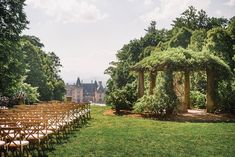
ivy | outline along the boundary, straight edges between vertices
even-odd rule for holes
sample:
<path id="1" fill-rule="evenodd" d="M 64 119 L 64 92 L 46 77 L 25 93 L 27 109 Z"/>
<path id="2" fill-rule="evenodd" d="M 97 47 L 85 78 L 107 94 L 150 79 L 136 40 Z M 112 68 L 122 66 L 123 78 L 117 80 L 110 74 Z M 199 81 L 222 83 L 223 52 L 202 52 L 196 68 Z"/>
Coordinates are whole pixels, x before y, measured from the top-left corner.
<path id="1" fill-rule="evenodd" d="M 166 70 L 179 71 L 202 71 L 208 69 L 212 70 L 215 74 L 218 79 L 228 79 L 232 74 L 230 67 L 221 59 L 218 57 L 206 51 L 202 51 L 198 52 L 192 50 L 181 48 L 171 48 L 164 51 L 159 51 L 155 50 L 150 56 L 145 58 L 136 64 L 131 68 L 134 70 L 143 70 L 152 71 L 157 70 L 162 71 Z"/>

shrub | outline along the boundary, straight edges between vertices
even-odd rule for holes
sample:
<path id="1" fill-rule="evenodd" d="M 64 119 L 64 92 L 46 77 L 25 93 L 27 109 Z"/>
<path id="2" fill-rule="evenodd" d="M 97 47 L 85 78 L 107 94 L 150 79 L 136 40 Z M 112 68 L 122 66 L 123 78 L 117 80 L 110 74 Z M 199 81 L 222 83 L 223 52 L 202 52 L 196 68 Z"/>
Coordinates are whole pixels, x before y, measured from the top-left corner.
<path id="1" fill-rule="evenodd" d="M 141 98 L 135 103 L 134 107 L 134 111 L 141 113 L 146 112 L 154 114 L 160 114 L 158 115 L 168 114 L 172 114 L 175 109 L 176 109 L 179 102 L 173 88 L 172 82 L 173 80 L 172 72 L 166 72 L 166 74 L 158 81 L 158 85 L 154 91 L 154 94 L 152 95 L 146 95 Z"/>
<path id="2" fill-rule="evenodd" d="M 206 107 L 206 95 L 199 91 L 190 91 L 191 105 L 192 103 L 193 108 L 205 109 Z"/>
<path id="3" fill-rule="evenodd" d="M 106 98 L 106 103 L 112 105 L 112 107 L 116 109 L 116 112 L 118 112 L 122 109 L 126 109 L 128 110 L 132 109 L 133 105 L 132 107 L 133 102 L 136 102 L 137 98 L 136 88 L 136 84 L 135 82 L 131 84 L 128 84 L 121 89 L 116 89 L 110 93 L 109 94 Z"/>

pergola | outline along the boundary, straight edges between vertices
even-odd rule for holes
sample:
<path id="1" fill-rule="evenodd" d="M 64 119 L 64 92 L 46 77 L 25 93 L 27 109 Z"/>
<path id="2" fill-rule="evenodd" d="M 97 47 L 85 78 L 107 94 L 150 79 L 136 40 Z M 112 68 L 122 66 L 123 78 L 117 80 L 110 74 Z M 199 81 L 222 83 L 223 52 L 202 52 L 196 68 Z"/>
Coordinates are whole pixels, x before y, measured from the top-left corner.
<path id="1" fill-rule="evenodd" d="M 138 73 L 138 93 L 141 98 L 144 94 L 144 75 L 147 71 L 149 73 L 150 83 L 149 94 L 153 94 L 153 90 L 156 84 L 156 78 L 158 71 L 164 71 L 169 70 L 173 72 L 183 72 L 185 77 L 184 82 L 184 97 L 181 110 L 184 112 L 187 112 L 187 110 L 190 105 L 190 73 L 198 71 L 206 71 L 207 78 L 206 95 L 206 101 L 207 107 L 206 105 L 207 112 L 213 112 L 215 104 L 214 97 L 214 79 L 218 78 L 225 73 L 229 75 L 231 71 L 228 65 L 223 62 L 220 58 L 206 52 L 197 52 L 181 48 L 174 48 L 164 51 L 156 51 L 136 64 L 132 69 Z"/>

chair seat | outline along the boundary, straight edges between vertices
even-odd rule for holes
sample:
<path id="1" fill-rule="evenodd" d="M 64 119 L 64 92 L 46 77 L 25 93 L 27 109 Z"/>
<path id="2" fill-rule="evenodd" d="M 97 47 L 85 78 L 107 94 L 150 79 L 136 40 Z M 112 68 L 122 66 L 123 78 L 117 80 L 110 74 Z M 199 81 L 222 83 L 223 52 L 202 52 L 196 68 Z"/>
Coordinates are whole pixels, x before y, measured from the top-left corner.
<path id="1" fill-rule="evenodd" d="M 53 130 L 57 130 L 61 128 L 60 127 L 56 125 L 51 125 L 53 126 L 49 126 L 48 128 Z"/>
<path id="2" fill-rule="evenodd" d="M 44 134 L 48 134 L 46 135 L 52 134 L 55 132 L 51 130 L 43 130 L 41 132 Z"/>
<path id="3" fill-rule="evenodd" d="M 29 135 L 27 136 L 26 134 L 26 139 L 29 140 L 38 139 L 42 139 L 46 136 L 42 134 L 31 134 L 33 135 Z"/>
<path id="4" fill-rule="evenodd" d="M 7 136 L 11 136 L 9 137 L 14 138 L 15 137 L 16 138 L 20 138 L 20 134 L 15 135 L 14 133 L 11 133 Z"/>
<path id="5" fill-rule="evenodd" d="M 0 141 L 0 146 L 1 146 L 5 145 L 5 141 Z"/>
<path id="6" fill-rule="evenodd" d="M 25 141 L 15 141 L 5 144 L 8 145 L 10 147 L 16 147 L 29 145 L 29 141 L 23 140 Z"/>

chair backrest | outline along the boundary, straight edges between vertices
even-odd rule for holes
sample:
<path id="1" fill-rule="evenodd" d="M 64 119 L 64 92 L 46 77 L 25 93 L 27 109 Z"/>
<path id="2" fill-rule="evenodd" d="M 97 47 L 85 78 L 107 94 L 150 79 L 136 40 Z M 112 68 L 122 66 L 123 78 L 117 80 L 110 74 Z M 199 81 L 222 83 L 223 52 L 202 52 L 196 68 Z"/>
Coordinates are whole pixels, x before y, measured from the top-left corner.
<path id="1" fill-rule="evenodd" d="M 1 134 L 3 138 L 3 140 L 8 142 L 7 145 L 10 146 L 8 145 L 13 145 L 18 146 L 20 144 L 21 146 L 22 137 L 21 132 L 22 134 L 21 130 L 22 132 L 22 128 L 18 127 L 2 127 L 0 128 L 1 130 Z M 17 141 L 20 141 L 20 143 L 15 142 Z"/>

